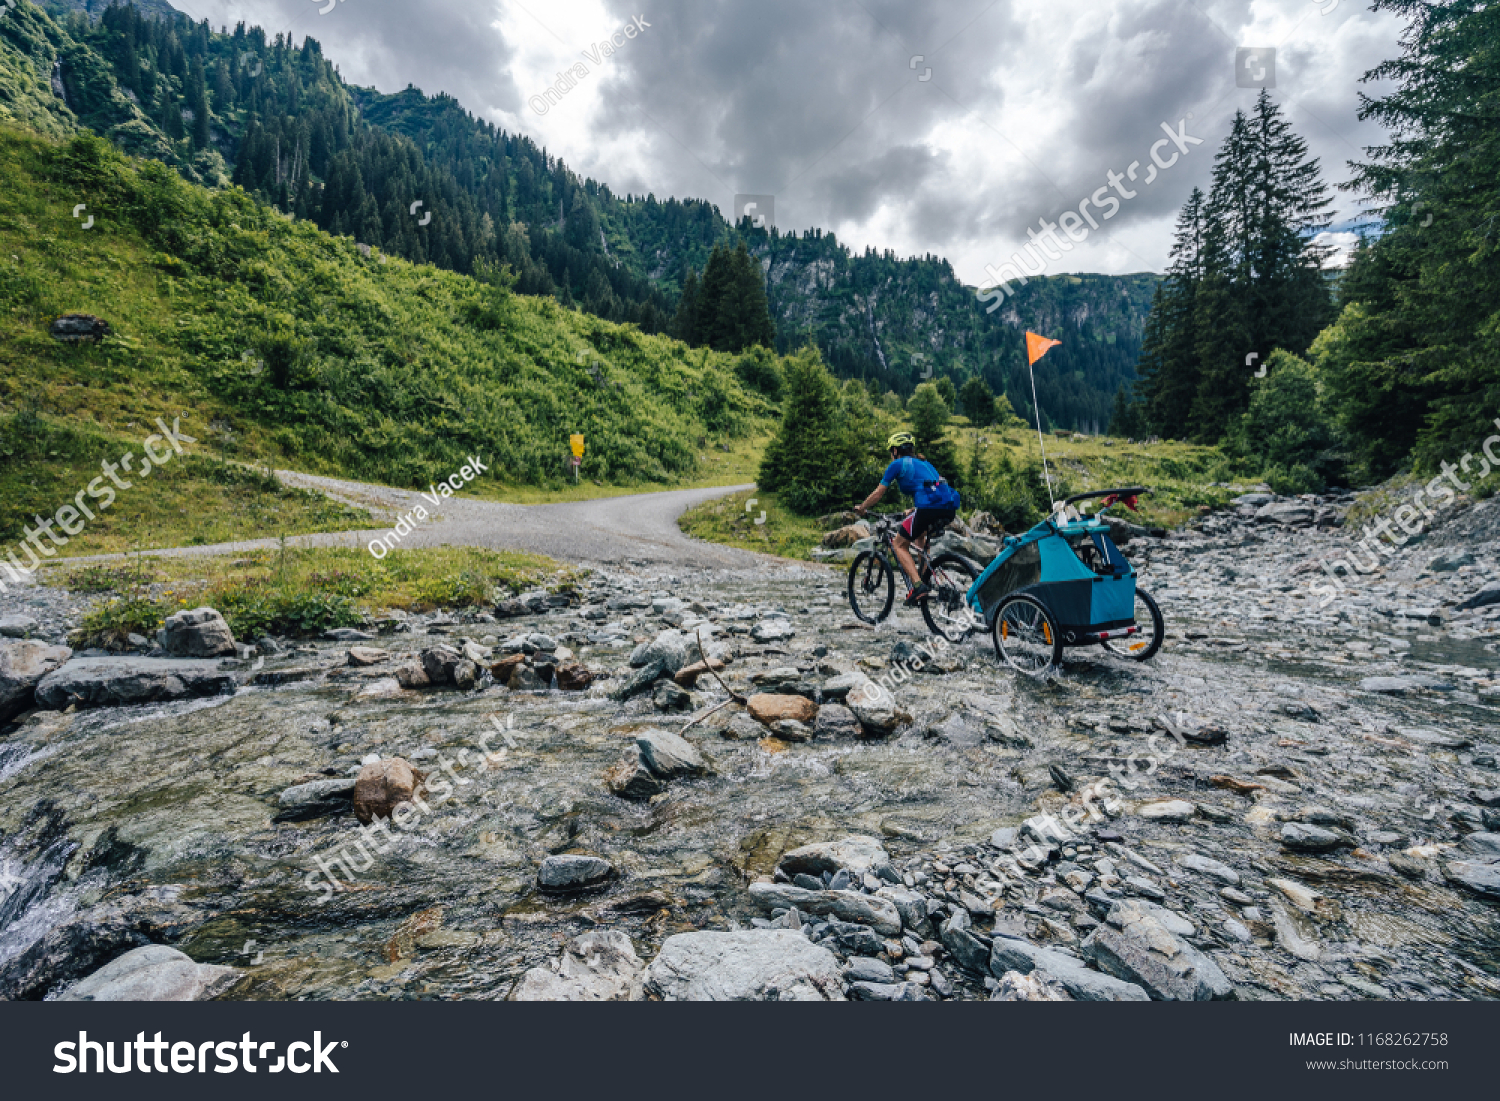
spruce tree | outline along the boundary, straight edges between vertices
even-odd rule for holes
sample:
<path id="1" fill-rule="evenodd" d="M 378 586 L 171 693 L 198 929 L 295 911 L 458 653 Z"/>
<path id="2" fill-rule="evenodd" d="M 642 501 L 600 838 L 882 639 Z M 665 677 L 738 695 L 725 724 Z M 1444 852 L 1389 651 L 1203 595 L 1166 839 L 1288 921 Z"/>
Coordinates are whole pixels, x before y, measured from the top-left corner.
<path id="1" fill-rule="evenodd" d="M 1139 362 L 1136 369 L 1140 380 L 1136 388 L 1143 418 L 1149 430 L 1166 437 L 1186 437 L 1188 419 L 1199 382 L 1200 371 L 1195 303 L 1202 277 L 1205 196 L 1195 187 L 1179 213 L 1169 269 L 1154 291 L 1152 308 L 1146 323 Z"/>
<path id="2" fill-rule="evenodd" d="M 974 426 L 983 427 L 993 423 L 995 418 L 995 400 L 993 392 L 980 376 L 976 375 L 969 378 L 959 392 L 959 403 L 965 415 Z"/>

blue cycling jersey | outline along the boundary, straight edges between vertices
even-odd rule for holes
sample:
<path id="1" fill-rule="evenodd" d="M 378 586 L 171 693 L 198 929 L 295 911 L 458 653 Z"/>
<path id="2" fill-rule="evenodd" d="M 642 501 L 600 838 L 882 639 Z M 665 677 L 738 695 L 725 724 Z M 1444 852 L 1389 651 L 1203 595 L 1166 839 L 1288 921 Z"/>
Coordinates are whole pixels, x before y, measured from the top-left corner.
<path id="1" fill-rule="evenodd" d="M 892 462 L 887 468 L 882 478 L 882 485 L 898 484 L 903 493 L 911 498 L 917 508 L 957 508 L 959 503 L 959 493 L 945 482 L 932 464 L 914 456 L 904 456 Z"/>

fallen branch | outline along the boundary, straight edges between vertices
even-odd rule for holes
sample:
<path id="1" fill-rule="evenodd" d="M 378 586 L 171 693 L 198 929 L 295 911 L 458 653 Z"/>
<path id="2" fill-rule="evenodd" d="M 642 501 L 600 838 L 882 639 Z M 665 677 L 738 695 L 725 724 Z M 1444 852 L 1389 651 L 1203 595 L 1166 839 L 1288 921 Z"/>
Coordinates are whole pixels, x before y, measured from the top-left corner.
<path id="1" fill-rule="evenodd" d="M 692 727 L 723 708 L 732 704 L 747 705 L 748 699 L 732 690 L 719 676 L 717 672 L 713 667 L 714 663 L 707 657 L 701 638 L 701 629 L 696 629 L 695 634 L 702 661 L 706 669 L 728 694 L 729 698 L 706 711 L 685 725 L 682 729 L 682 734 Z"/>

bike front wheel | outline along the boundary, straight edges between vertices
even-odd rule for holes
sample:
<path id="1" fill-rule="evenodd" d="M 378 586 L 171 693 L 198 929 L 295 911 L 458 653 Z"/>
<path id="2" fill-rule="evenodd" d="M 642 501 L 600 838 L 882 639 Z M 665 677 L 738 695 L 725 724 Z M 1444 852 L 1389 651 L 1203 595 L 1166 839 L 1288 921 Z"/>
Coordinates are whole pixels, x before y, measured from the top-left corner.
<path id="1" fill-rule="evenodd" d="M 992 627 L 992 639 L 997 656 L 1019 672 L 1027 676 L 1041 677 L 1053 666 L 1061 663 L 1062 640 L 1053 617 L 1036 598 L 1022 594 L 1008 597 L 997 610 Z"/>
<path id="2" fill-rule="evenodd" d="M 848 597 L 852 611 L 859 620 L 871 624 L 878 624 L 888 617 L 893 606 L 895 587 L 894 573 L 884 557 L 871 551 L 863 551 L 852 562 L 848 577 Z"/>
<path id="3" fill-rule="evenodd" d="M 967 594 L 980 572 L 974 563 L 958 554 L 946 553 L 933 558 L 929 580 L 934 592 L 919 605 L 930 632 L 956 644 L 962 643 L 974 633 L 979 624 L 966 599 Z"/>

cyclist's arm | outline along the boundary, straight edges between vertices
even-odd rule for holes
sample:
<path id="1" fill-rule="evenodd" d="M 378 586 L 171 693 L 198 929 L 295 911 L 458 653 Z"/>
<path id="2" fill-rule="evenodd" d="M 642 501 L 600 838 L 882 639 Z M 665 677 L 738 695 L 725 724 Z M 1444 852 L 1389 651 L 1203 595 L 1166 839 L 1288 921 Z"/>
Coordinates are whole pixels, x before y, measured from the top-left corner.
<path id="1" fill-rule="evenodd" d="M 864 512 L 882 500 L 885 494 L 887 487 L 883 482 L 869 495 L 861 505 L 857 506 L 856 511 Z"/>

